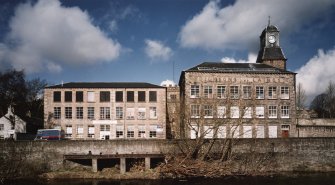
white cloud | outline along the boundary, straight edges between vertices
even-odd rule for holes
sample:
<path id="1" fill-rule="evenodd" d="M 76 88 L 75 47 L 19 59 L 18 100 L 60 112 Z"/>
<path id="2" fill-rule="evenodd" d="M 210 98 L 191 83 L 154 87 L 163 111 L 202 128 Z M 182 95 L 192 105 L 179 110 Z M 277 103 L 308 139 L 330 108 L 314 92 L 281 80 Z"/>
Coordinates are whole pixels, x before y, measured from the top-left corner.
<path id="1" fill-rule="evenodd" d="M 59 72 L 63 65 L 73 65 L 94 64 L 102 62 L 108 62 L 117 58 L 120 54 L 121 46 L 118 42 L 114 41 L 106 36 L 99 28 L 93 25 L 88 14 L 76 7 L 63 7 L 59 1 L 49 0 L 40 0 L 34 5 L 27 3 L 18 6 L 13 17 L 10 22 L 10 32 L 7 37 L 8 43 L 4 43 L 8 46 L 6 50 L 2 50 L 4 53 L 0 60 L 5 61 L 18 69 L 24 69 L 28 73 L 41 71 L 47 69 L 53 72 Z"/>
<path id="2" fill-rule="evenodd" d="M 279 27 L 282 32 L 289 33 L 295 31 L 304 24 L 318 17 L 320 17 L 333 8 L 335 1 L 333 0 L 270 0 L 237 0 L 234 4 L 221 8 L 219 1 L 211 1 L 205 6 L 201 12 L 185 23 L 179 34 L 180 43 L 182 47 L 212 49 L 235 49 L 252 46 L 255 47 L 256 39 L 267 24 L 268 16 L 271 16 L 271 22 Z"/>
<path id="3" fill-rule="evenodd" d="M 173 81 L 168 79 L 166 80 L 161 82 L 160 86 L 171 87 L 177 86 L 175 85 L 177 84 Z"/>
<path id="4" fill-rule="evenodd" d="M 256 63 L 257 57 L 258 56 L 253 53 L 249 53 L 248 55 L 248 59 L 246 60 L 241 59 L 237 60 L 233 58 L 225 57 L 224 56 L 221 60 L 221 62 L 226 63 Z"/>
<path id="5" fill-rule="evenodd" d="M 298 73 L 297 76 L 297 84 L 301 83 L 306 92 L 306 94 L 308 97 L 308 102 L 310 102 L 315 96 L 324 92 L 330 80 L 335 81 L 335 49 L 330 50 L 326 52 L 320 49 L 317 55 L 310 59 L 306 64 L 296 71 Z"/>
<path id="6" fill-rule="evenodd" d="M 155 60 L 162 60 L 166 61 L 167 60 L 171 57 L 173 52 L 172 52 L 171 48 L 170 48 L 166 46 L 161 42 L 160 41 L 147 39 L 148 40 L 145 40 L 146 45 L 145 50 L 145 52 L 150 59 Z"/>
<path id="7" fill-rule="evenodd" d="M 108 26 L 111 32 L 117 32 L 118 28 L 118 24 L 116 20 L 113 20 L 109 22 L 109 26 Z"/>

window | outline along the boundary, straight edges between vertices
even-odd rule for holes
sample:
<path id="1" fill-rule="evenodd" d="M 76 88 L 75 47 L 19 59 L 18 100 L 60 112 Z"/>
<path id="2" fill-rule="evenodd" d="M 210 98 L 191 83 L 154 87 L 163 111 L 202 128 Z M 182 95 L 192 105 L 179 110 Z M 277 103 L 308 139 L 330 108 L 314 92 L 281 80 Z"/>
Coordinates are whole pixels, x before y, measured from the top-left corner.
<path id="1" fill-rule="evenodd" d="M 106 120 L 110 119 L 110 107 L 100 107 L 100 120 Z"/>
<path id="2" fill-rule="evenodd" d="M 256 138 L 264 138 L 265 137 L 264 126 L 256 126 Z"/>
<path id="3" fill-rule="evenodd" d="M 157 127 L 155 124 L 154 126 L 150 126 L 150 130 L 149 135 L 150 138 L 156 138 L 157 136 L 157 130 L 156 132 Z"/>
<path id="4" fill-rule="evenodd" d="M 145 138 L 146 137 L 145 134 L 145 126 L 143 125 L 139 125 L 138 128 L 138 138 Z"/>
<path id="5" fill-rule="evenodd" d="M 83 125 L 77 125 L 77 131 L 76 129 L 77 133 L 76 132 L 77 136 L 75 137 L 79 138 L 83 138 L 83 132 L 84 134 L 83 129 Z"/>
<path id="6" fill-rule="evenodd" d="M 138 108 L 138 115 L 137 119 L 142 120 L 146 119 L 146 108 Z"/>
<path id="7" fill-rule="evenodd" d="M 252 107 L 245 107 L 243 111 L 243 118 L 252 118 Z"/>
<path id="8" fill-rule="evenodd" d="M 226 118 L 226 107 L 224 106 L 218 106 L 217 111 L 217 117 L 220 118 Z"/>
<path id="9" fill-rule="evenodd" d="M 269 106 L 268 115 L 269 113 L 268 117 L 269 115 L 269 118 L 277 118 L 277 106 Z"/>
<path id="10" fill-rule="evenodd" d="M 191 105 L 191 118 L 199 118 L 200 116 L 200 105 Z"/>
<path id="11" fill-rule="evenodd" d="M 76 102 L 83 102 L 83 91 L 76 91 Z"/>
<path id="12" fill-rule="evenodd" d="M 111 131 L 110 130 L 110 125 L 102 125 L 104 124 L 100 125 L 100 131 L 107 132 Z"/>
<path id="13" fill-rule="evenodd" d="M 213 126 L 204 126 L 204 138 L 213 138 L 214 134 L 214 130 Z"/>
<path id="14" fill-rule="evenodd" d="M 230 109 L 231 113 L 230 111 L 231 117 L 232 118 L 239 118 L 239 107 L 237 106 L 232 106 Z"/>
<path id="15" fill-rule="evenodd" d="M 281 87 L 281 99 L 289 99 L 289 87 Z"/>
<path id="16" fill-rule="evenodd" d="M 289 106 L 288 106 L 284 105 L 286 106 L 281 106 L 281 118 L 289 118 Z"/>
<path id="17" fill-rule="evenodd" d="M 88 138 L 94 138 L 95 130 L 95 129 L 93 125 L 89 125 L 91 126 L 88 126 Z"/>
<path id="18" fill-rule="evenodd" d="M 233 99 L 238 99 L 239 97 L 238 86 L 230 86 L 230 98 Z"/>
<path id="19" fill-rule="evenodd" d="M 252 138 L 252 126 L 243 126 L 243 138 Z"/>
<path id="20" fill-rule="evenodd" d="M 260 86 L 257 86 L 256 89 L 256 99 L 264 99 L 264 87 Z"/>
<path id="21" fill-rule="evenodd" d="M 93 91 L 89 91 L 88 93 L 87 91 L 87 101 L 90 102 L 95 102 L 95 93 Z"/>
<path id="22" fill-rule="evenodd" d="M 264 107 L 262 106 L 256 106 L 256 118 L 264 118 Z"/>
<path id="23" fill-rule="evenodd" d="M 204 85 L 204 97 L 208 98 L 212 98 L 213 93 L 212 90 L 212 86 L 210 86 L 206 85 L 205 87 Z"/>
<path id="24" fill-rule="evenodd" d="M 116 119 L 123 119 L 123 107 L 116 107 Z"/>
<path id="25" fill-rule="evenodd" d="M 146 96 L 146 92 L 144 91 L 138 91 L 138 102 L 145 102 L 146 101 L 146 97 L 144 96 Z"/>
<path id="26" fill-rule="evenodd" d="M 61 92 L 59 91 L 54 91 L 53 94 L 53 98 L 54 102 L 61 102 Z"/>
<path id="27" fill-rule="evenodd" d="M 87 111 L 88 109 L 87 115 L 87 119 L 92 119 L 90 120 L 94 119 L 94 107 L 88 107 Z"/>
<path id="28" fill-rule="evenodd" d="M 100 102 L 110 102 L 110 92 L 108 91 L 101 91 L 100 94 Z"/>
<path id="29" fill-rule="evenodd" d="M 155 107 L 149 107 L 149 115 L 150 119 L 157 119 L 157 108 Z"/>
<path id="30" fill-rule="evenodd" d="M 199 85 L 191 85 L 191 92 L 190 92 L 191 94 L 191 98 L 198 98 L 200 93 L 200 90 Z"/>
<path id="31" fill-rule="evenodd" d="M 134 138 L 134 126 L 127 126 L 127 138 Z"/>
<path id="32" fill-rule="evenodd" d="M 204 118 L 213 118 L 213 106 L 211 105 L 204 105 L 204 115 L 205 113 Z"/>
<path id="33" fill-rule="evenodd" d="M 275 87 L 269 87 L 268 90 L 268 98 L 271 99 L 276 99 L 277 97 L 277 91 L 276 93 L 277 88 Z"/>
<path id="34" fill-rule="evenodd" d="M 76 118 L 79 119 L 83 119 L 83 107 L 76 107 Z"/>
<path id="35" fill-rule="evenodd" d="M 117 125 L 116 128 L 116 138 L 123 138 L 123 135 L 124 129 L 123 125 Z"/>
<path id="36" fill-rule="evenodd" d="M 65 91 L 65 102 L 72 102 L 72 92 L 70 91 Z"/>
<path id="37" fill-rule="evenodd" d="M 0 131 L 3 131 L 4 129 L 4 124 L 0 124 Z"/>
<path id="38" fill-rule="evenodd" d="M 126 112 L 127 116 L 126 114 L 127 118 L 126 116 L 127 120 L 131 120 L 135 119 L 135 109 L 133 108 L 127 108 Z"/>
<path id="39" fill-rule="evenodd" d="M 218 87 L 217 85 L 217 98 L 225 98 L 225 88 L 227 87 L 219 85 Z"/>
<path id="40" fill-rule="evenodd" d="M 114 101 L 119 102 L 123 102 L 123 92 L 121 91 L 116 91 L 116 100 Z"/>
<path id="41" fill-rule="evenodd" d="M 243 86 L 243 98 L 246 99 L 250 99 L 251 97 L 251 86 Z"/>
<path id="42" fill-rule="evenodd" d="M 171 94 L 170 96 L 170 100 L 176 100 L 177 99 L 177 95 L 175 94 Z"/>
<path id="43" fill-rule="evenodd" d="M 149 91 L 149 101 L 152 102 L 156 102 L 157 100 L 157 92 L 155 91 Z"/>
<path id="44" fill-rule="evenodd" d="M 127 102 L 134 102 L 134 91 L 127 91 Z"/>
<path id="45" fill-rule="evenodd" d="M 191 125 L 190 128 L 190 137 L 191 139 L 195 139 L 199 137 L 200 137 L 200 133 L 199 128 L 197 125 Z"/>
<path id="46" fill-rule="evenodd" d="M 278 126 L 270 126 L 268 127 L 269 133 L 269 138 L 277 138 L 277 134 L 278 136 L 277 132 L 278 134 L 277 127 Z"/>
<path id="47" fill-rule="evenodd" d="M 226 137 L 227 133 L 226 135 L 227 130 L 226 132 L 226 126 L 220 126 L 218 127 L 217 136 L 219 138 L 226 138 Z"/>
<path id="48" fill-rule="evenodd" d="M 72 119 L 72 107 L 65 107 L 65 118 L 68 119 Z"/>
<path id="49" fill-rule="evenodd" d="M 61 107 L 54 107 L 54 119 L 61 119 Z"/>
<path id="50" fill-rule="evenodd" d="M 70 125 L 66 125 L 65 137 L 67 138 L 71 138 L 72 136 L 72 126 Z"/>

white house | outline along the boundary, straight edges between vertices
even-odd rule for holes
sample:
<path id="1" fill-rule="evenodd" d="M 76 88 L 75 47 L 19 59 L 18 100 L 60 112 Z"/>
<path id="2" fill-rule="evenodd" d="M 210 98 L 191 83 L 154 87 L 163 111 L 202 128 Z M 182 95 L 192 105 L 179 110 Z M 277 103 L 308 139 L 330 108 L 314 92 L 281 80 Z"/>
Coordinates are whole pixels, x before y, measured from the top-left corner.
<path id="1" fill-rule="evenodd" d="M 5 139 L 12 138 L 16 140 L 17 136 L 17 133 L 26 133 L 26 122 L 25 122 L 19 117 L 13 114 L 13 112 L 11 106 L 8 109 L 8 110 L 7 114 L 0 118 L 0 139 Z M 12 124 L 10 120 L 14 120 L 15 126 Z"/>

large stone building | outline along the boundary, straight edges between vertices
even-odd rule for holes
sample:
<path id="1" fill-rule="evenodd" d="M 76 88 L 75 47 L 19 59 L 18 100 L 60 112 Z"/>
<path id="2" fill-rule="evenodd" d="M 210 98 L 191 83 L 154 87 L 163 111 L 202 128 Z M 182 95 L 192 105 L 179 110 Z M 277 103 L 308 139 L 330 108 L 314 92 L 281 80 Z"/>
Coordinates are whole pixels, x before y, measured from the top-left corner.
<path id="1" fill-rule="evenodd" d="M 45 128 L 61 128 L 64 132 L 66 138 L 73 139 L 120 139 L 155 138 L 166 139 L 166 89 L 167 88 L 147 83 L 67 83 L 59 85 L 50 86 L 45 89 L 44 98 Z"/>
<path id="2" fill-rule="evenodd" d="M 261 34 L 260 39 L 260 49 L 256 63 L 237 63 L 205 62 L 191 68 L 182 72 L 179 83 L 181 91 L 181 127 L 182 135 L 192 138 L 200 137 L 211 138 L 215 137 L 222 138 L 229 137 L 252 138 L 263 138 L 292 137 L 296 136 L 295 127 L 296 114 L 295 101 L 295 73 L 286 70 L 286 59 L 279 44 L 279 31 L 274 25 L 268 25 Z"/>

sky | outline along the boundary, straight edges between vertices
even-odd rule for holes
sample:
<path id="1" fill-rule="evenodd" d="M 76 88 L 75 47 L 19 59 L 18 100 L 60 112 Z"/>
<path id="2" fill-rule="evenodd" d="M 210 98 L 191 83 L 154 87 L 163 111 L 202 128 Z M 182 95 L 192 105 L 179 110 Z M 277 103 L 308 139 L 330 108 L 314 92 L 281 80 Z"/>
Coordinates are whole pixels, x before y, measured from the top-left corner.
<path id="1" fill-rule="evenodd" d="M 259 48 L 259 36 L 268 23 L 269 17 L 272 24 L 278 27 L 280 31 L 280 44 L 287 59 L 287 70 L 297 73 L 297 83 L 302 83 L 308 97 L 308 101 L 325 90 L 330 81 L 335 82 L 335 0 L 217 0 L 211 1 L 199 0 L 39 0 L 0 0 L 0 71 L 4 72 L 9 69 L 25 70 L 27 78 L 38 78 L 45 79 L 50 85 L 71 82 L 147 82 L 159 85 L 163 81 L 169 79 L 178 83 L 181 72 L 203 62 L 255 62 Z"/>

